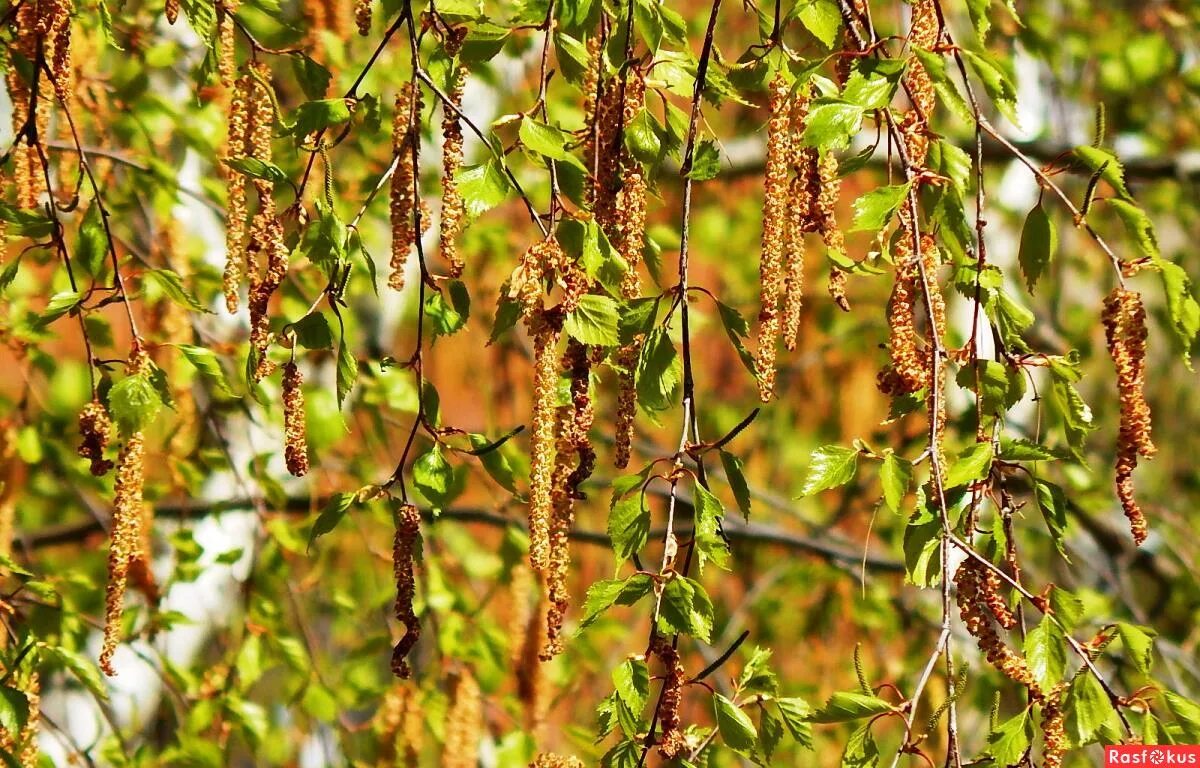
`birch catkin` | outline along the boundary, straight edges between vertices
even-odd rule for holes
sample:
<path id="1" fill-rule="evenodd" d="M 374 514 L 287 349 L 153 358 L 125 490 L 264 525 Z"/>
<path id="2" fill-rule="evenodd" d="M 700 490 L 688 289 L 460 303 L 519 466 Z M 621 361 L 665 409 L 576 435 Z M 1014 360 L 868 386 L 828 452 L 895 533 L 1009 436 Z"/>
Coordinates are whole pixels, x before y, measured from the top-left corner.
<path id="1" fill-rule="evenodd" d="M 480 741 L 483 727 L 482 695 L 479 686 L 469 669 L 463 668 L 457 675 L 450 692 L 450 703 L 445 722 L 445 738 L 441 768 L 474 768 L 478 765 Z"/>
<path id="2" fill-rule="evenodd" d="M 282 384 L 282 394 L 285 428 L 285 463 L 290 474 L 297 477 L 302 477 L 308 472 L 309 466 L 306 432 L 304 398 L 302 387 L 303 377 L 298 367 L 293 360 L 284 365 Z"/>
<path id="3" fill-rule="evenodd" d="M 530 537 L 530 562 L 536 572 L 543 574 L 548 571 L 552 557 L 550 535 L 553 512 L 552 486 L 554 462 L 556 393 L 558 374 L 556 348 L 560 330 L 546 317 L 544 312 L 539 312 L 530 322 L 530 331 L 533 337 L 534 363 L 532 426 L 530 442 L 530 485 L 528 522 Z"/>
<path id="4" fill-rule="evenodd" d="M 393 569 L 396 588 L 396 597 L 394 603 L 394 615 L 404 628 L 405 632 L 393 649 L 391 668 L 394 675 L 400 678 L 410 678 L 411 667 L 407 657 L 420 637 L 420 624 L 414 608 L 415 586 L 415 554 L 420 538 L 420 514 L 416 506 L 408 503 L 402 503 L 396 514 L 393 548 Z"/>
<path id="5" fill-rule="evenodd" d="M 391 252 L 389 286 L 396 291 L 403 290 L 408 256 L 415 244 L 417 236 L 415 220 L 417 202 L 416 191 L 416 172 L 413 155 L 414 143 L 419 140 L 417 127 L 422 108 L 420 88 L 412 82 L 406 82 L 401 87 L 396 97 L 393 119 L 392 148 L 397 165 L 391 179 L 390 194 Z"/>
<path id="6" fill-rule="evenodd" d="M 106 409 L 98 400 L 91 400 L 81 411 L 78 418 L 79 428 L 82 440 L 78 450 L 80 456 L 90 460 L 90 474 L 99 477 L 107 473 L 113 466 L 113 462 L 103 457 L 109 443 L 112 429 L 112 424 Z"/>
<path id="7" fill-rule="evenodd" d="M 781 72 L 770 82 L 768 103 L 770 115 L 767 127 L 767 144 L 760 265 L 760 310 L 756 369 L 760 397 L 765 403 L 773 396 L 776 374 L 776 357 L 780 326 L 779 307 L 784 278 L 782 269 L 785 239 L 785 219 L 788 190 L 788 169 L 790 142 L 789 124 L 790 120 L 789 85 Z"/>
<path id="8" fill-rule="evenodd" d="M 443 104 L 442 132 L 443 136 L 442 155 L 442 205 L 439 223 L 441 256 L 447 265 L 450 276 L 456 278 L 462 275 L 464 264 L 458 249 L 456 239 L 462 230 L 465 214 L 464 201 L 457 184 L 456 175 L 463 161 L 463 146 L 464 138 L 459 112 L 461 108 L 467 72 L 466 68 L 460 66 L 454 76 L 448 104 Z"/>
<path id="9" fill-rule="evenodd" d="M 1147 335 L 1145 310 L 1138 292 L 1117 288 L 1105 300 L 1102 315 L 1108 350 L 1115 366 L 1120 404 L 1120 428 L 1117 446 L 1116 475 L 1117 494 L 1130 526 L 1135 543 L 1141 545 L 1147 537 L 1148 529 L 1145 516 L 1134 496 L 1133 475 L 1139 456 L 1152 459 L 1156 450 L 1151 438 L 1151 413 L 1144 394 L 1146 339 Z"/>

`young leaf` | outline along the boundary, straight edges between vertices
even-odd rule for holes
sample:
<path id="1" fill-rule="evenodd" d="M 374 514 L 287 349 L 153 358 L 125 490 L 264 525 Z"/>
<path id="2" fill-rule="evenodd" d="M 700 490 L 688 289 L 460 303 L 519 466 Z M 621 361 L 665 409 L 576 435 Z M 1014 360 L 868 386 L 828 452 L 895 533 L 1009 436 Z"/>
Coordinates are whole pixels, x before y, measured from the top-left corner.
<path id="1" fill-rule="evenodd" d="M 331 496 L 316 519 L 311 530 L 308 542 L 309 550 L 316 539 L 334 530 L 354 502 L 355 494 L 348 492 L 339 492 Z"/>
<path id="2" fill-rule="evenodd" d="M 1124 622 L 1118 622 L 1117 627 L 1118 633 L 1129 657 L 1139 671 L 1146 675 L 1151 674 L 1153 659 L 1153 637 L 1155 633 L 1151 630 Z"/>
<path id="3" fill-rule="evenodd" d="M 347 122 L 351 116 L 351 107 L 345 98 L 333 98 L 306 102 L 300 105 L 297 110 L 295 123 L 292 132 L 302 138 L 314 132 Z"/>
<path id="4" fill-rule="evenodd" d="M 988 736 L 987 754 L 991 756 L 999 766 L 1008 766 L 1018 764 L 1024 756 L 1030 745 L 1030 736 L 1029 717 L 1027 711 L 1022 711 L 993 730 Z"/>
<path id="5" fill-rule="evenodd" d="M 148 375 L 131 375 L 123 378 L 109 390 L 109 403 L 112 414 L 123 434 L 128 435 L 142 430 L 155 420 L 163 404 L 162 397 Z"/>
<path id="6" fill-rule="evenodd" d="M 645 574 L 637 574 L 625 580 L 603 580 L 595 582 L 588 588 L 584 605 L 584 615 L 580 622 L 579 631 L 586 629 L 604 612 L 614 605 L 632 605 L 651 592 L 653 584 L 649 576 Z"/>
<path id="7" fill-rule="evenodd" d="M 1043 690 L 1050 690 L 1062 680 L 1066 666 L 1066 639 L 1061 629 L 1050 618 L 1043 618 L 1041 622 L 1026 635 L 1024 646 L 1025 653 L 1033 678 Z"/>
<path id="8" fill-rule="evenodd" d="M 751 513 L 751 500 L 750 491 L 744 475 L 742 459 L 721 449 L 720 456 L 727 480 L 743 517 L 748 521 Z"/>
<path id="9" fill-rule="evenodd" d="M 636 715 L 640 715 L 645 706 L 649 696 L 649 671 L 645 660 L 627 659 L 613 671 L 612 678 L 616 692 L 620 699 L 630 711 Z"/>
<path id="10" fill-rule="evenodd" d="M 582 297 L 578 306 L 575 310 L 567 314 L 563 327 L 568 334 L 583 344 L 599 346 L 617 346 L 620 342 L 618 330 L 618 306 L 611 298 L 597 294 L 589 294 Z"/>
<path id="11" fill-rule="evenodd" d="M 978 481 L 987 476 L 993 460 L 993 446 L 989 441 L 975 444 L 961 455 L 947 473 L 945 484 L 945 488 L 953 488 Z"/>
<path id="12" fill-rule="evenodd" d="M 1089 743 L 1096 738 L 1102 726 L 1114 712 L 1113 706 L 1098 680 L 1089 672 L 1085 672 L 1075 677 L 1067 693 L 1064 706 L 1068 714 L 1067 721 L 1068 732 L 1075 743 L 1081 745 Z"/>
<path id="13" fill-rule="evenodd" d="M 1031 292 L 1053 257 L 1057 250 L 1058 242 L 1057 233 L 1053 218 L 1048 215 L 1040 200 L 1029 213 L 1022 230 L 1019 253 L 1019 263 L 1028 287 Z"/>
<path id="14" fill-rule="evenodd" d="M 621 563 L 642 549 L 646 544 L 650 528 L 651 518 L 649 509 L 644 506 L 644 500 L 641 492 L 635 492 L 615 501 L 610 510 L 608 524 L 608 534 L 613 545 L 614 554 Z"/>
<path id="15" fill-rule="evenodd" d="M 758 739 L 758 734 L 751 720 L 734 702 L 719 694 L 714 694 L 713 701 L 717 725 L 724 743 L 732 749 L 739 752 L 747 752 L 753 749 Z"/>
<path id="16" fill-rule="evenodd" d="M 673 578 L 664 586 L 660 622 L 668 634 L 676 632 L 693 636 L 705 643 L 710 642 L 714 618 L 713 606 L 706 592 L 698 582 L 680 575 Z"/>
<path id="17" fill-rule="evenodd" d="M 442 507 L 452 499 L 453 475 L 451 466 L 442 453 L 440 445 L 435 444 L 430 450 L 415 461 L 412 470 L 413 485 L 435 506 Z"/>
<path id="18" fill-rule="evenodd" d="M 821 491 L 841 486 L 853 479 L 857 468 L 858 450 L 834 445 L 828 445 L 817 448 L 812 454 L 807 474 L 800 491 L 799 497 L 809 496 Z"/>
<path id="19" fill-rule="evenodd" d="M 876 696 L 855 692 L 835 692 L 821 709 L 813 713 L 809 719 L 817 723 L 825 723 L 846 722 L 874 716 L 892 711 L 894 707 L 885 700 Z"/>
<path id="20" fill-rule="evenodd" d="M 466 211 L 469 217 L 473 219 L 503 202 L 512 190 L 509 180 L 499 164 L 494 159 L 490 159 L 479 165 L 465 167 L 457 173 L 456 178 L 459 191 L 463 198 Z"/>
<path id="21" fill-rule="evenodd" d="M 183 344 L 178 344 L 177 346 L 189 362 L 208 380 L 212 383 L 218 393 L 227 397 L 236 397 L 229 386 L 217 357 L 212 351 L 201 347 Z"/>
<path id="22" fill-rule="evenodd" d="M 913 471 L 911 462 L 899 456 L 893 452 L 889 452 L 884 457 L 880 471 L 880 478 L 883 491 L 883 498 L 888 509 L 896 513 L 900 511 L 902 502 L 911 484 Z"/>
<path id="23" fill-rule="evenodd" d="M 851 232 L 861 231 L 878 232 L 886 226 L 898 207 L 905 201 L 911 186 L 907 184 L 878 187 L 858 198 L 853 205 L 855 214 Z"/>

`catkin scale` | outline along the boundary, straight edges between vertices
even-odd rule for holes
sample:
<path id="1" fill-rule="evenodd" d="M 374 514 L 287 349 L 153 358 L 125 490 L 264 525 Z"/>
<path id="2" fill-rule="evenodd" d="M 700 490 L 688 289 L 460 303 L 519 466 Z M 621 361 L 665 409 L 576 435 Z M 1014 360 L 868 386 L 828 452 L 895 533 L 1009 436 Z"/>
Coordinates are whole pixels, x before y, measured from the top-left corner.
<path id="1" fill-rule="evenodd" d="M 1140 295 L 1134 291 L 1117 288 L 1105 299 L 1102 315 L 1108 349 L 1116 370 L 1120 409 L 1120 426 L 1117 445 L 1116 474 L 1117 495 L 1128 520 L 1135 543 L 1141 546 L 1149 532 L 1145 516 L 1134 496 L 1133 475 L 1139 457 L 1152 458 L 1156 450 L 1151 438 L 1151 413 L 1144 392 L 1146 341 L 1146 313 Z"/>
<path id="2" fill-rule="evenodd" d="M 407 657 L 420 636 L 420 624 L 414 609 L 415 585 L 415 554 L 420 538 L 420 515 L 417 506 L 403 502 L 396 513 L 393 547 L 393 571 L 396 588 L 396 597 L 394 603 L 394 615 L 406 631 L 394 647 L 391 662 L 391 670 L 396 677 L 407 679 L 411 676 L 411 667 Z"/>
<path id="3" fill-rule="evenodd" d="M 289 361 L 283 367 L 282 395 L 285 429 L 285 463 L 290 474 L 297 477 L 302 477 L 309 471 L 309 461 L 306 436 L 304 397 L 302 388 L 303 377 L 295 361 Z"/>
<path id="4" fill-rule="evenodd" d="M 763 222 L 759 271 L 760 279 L 760 302 L 758 342 L 755 364 L 761 401 L 769 401 L 775 390 L 777 344 L 780 331 L 780 297 L 784 283 L 783 262 L 789 184 L 788 173 L 790 142 L 790 109 L 788 84 L 782 73 L 774 77 L 769 86 L 766 163 L 764 183 Z"/>

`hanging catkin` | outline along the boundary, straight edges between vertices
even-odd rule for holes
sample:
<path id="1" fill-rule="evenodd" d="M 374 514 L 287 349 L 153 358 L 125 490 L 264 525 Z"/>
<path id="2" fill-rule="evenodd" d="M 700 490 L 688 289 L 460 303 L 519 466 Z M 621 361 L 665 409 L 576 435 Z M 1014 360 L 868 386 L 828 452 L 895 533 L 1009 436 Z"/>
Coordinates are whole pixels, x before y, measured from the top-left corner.
<path id="1" fill-rule="evenodd" d="M 1115 366 L 1120 404 L 1120 427 L 1117 445 L 1116 474 L 1117 495 L 1128 520 L 1135 543 L 1141 546 L 1148 534 L 1146 518 L 1134 496 L 1133 475 L 1139 457 L 1152 458 L 1156 450 L 1151 438 L 1151 415 L 1144 393 L 1146 341 L 1146 313 L 1140 295 L 1134 291 L 1117 288 L 1105 299 L 1102 315 L 1108 350 Z"/>
<path id="2" fill-rule="evenodd" d="M 961 564 L 954 578 L 957 589 L 956 599 L 962 620 L 968 630 L 977 640 L 978 645 L 990 664 L 1006 676 L 1029 689 L 1032 695 L 1041 696 L 1026 660 L 1013 652 L 1000 638 L 994 625 L 991 613 L 987 606 L 984 567 L 971 558 Z"/>
<path id="3" fill-rule="evenodd" d="M 406 631 L 392 650 L 391 669 L 394 675 L 400 678 L 410 678 L 411 667 L 407 657 L 420 636 L 420 624 L 414 609 L 415 585 L 415 555 L 420 538 L 420 514 L 416 506 L 408 503 L 402 503 L 396 513 L 393 547 L 393 568 L 396 587 L 396 597 L 394 603 L 394 615 Z"/>
<path id="4" fill-rule="evenodd" d="M 481 692 L 477 682 L 468 669 L 464 668 L 458 672 L 450 690 L 450 704 L 445 721 L 445 739 L 443 747 L 442 768 L 477 768 L 480 742 L 483 728 L 483 716 Z"/>
<path id="5" fill-rule="evenodd" d="M 355 17 L 356 27 L 359 35 L 365 37 L 370 35 L 372 21 L 373 9 L 371 0 L 355 0 Z"/>
<path id="6" fill-rule="evenodd" d="M 530 563 L 538 574 L 547 574 L 551 561 L 551 527 L 553 515 L 552 484 L 554 463 L 556 402 L 558 373 L 556 348 L 560 332 L 558 324 L 543 311 L 539 311 L 529 321 L 534 353 L 533 364 L 534 370 L 530 449 L 530 481 L 528 524 L 530 539 Z"/>
<path id="7" fill-rule="evenodd" d="M 251 279 L 248 303 L 251 324 L 250 345 L 257 359 L 253 377 L 256 383 L 270 373 L 275 365 L 266 356 L 272 337 L 270 329 L 269 304 L 272 297 L 285 278 L 288 270 L 289 253 L 285 243 L 282 223 L 273 215 L 260 211 L 254 218 L 250 229 L 248 251 L 252 257 L 263 253 L 264 269 L 256 271 Z"/>
<path id="8" fill-rule="evenodd" d="M 390 195 L 391 251 L 389 286 L 398 291 L 404 288 L 407 257 L 415 244 L 417 235 L 414 217 L 416 213 L 416 169 L 414 165 L 414 147 L 419 140 L 418 123 L 422 108 L 420 88 L 412 82 L 406 82 L 401 87 L 396 97 L 393 119 L 392 142 L 393 153 L 397 164 L 391 180 Z"/>
<path id="9" fill-rule="evenodd" d="M 1042 768 L 1062 768 L 1064 757 L 1070 745 L 1065 732 L 1065 713 L 1060 700 L 1062 683 L 1047 694 L 1046 701 L 1043 707 L 1041 728 L 1044 739 L 1042 751 Z"/>
<path id="10" fill-rule="evenodd" d="M 443 103 L 442 132 L 443 136 L 442 155 L 442 205 L 439 223 L 440 233 L 440 250 L 443 261 L 447 264 L 449 276 L 456 278 L 462 275 L 464 265 L 455 240 L 463 228 L 465 211 L 463 198 L 458 188 L 456 175 L 463 161 L 463 129 L 459 119 L 467 73 L 465 66 L 460 66 L 455 73 L 449 93 L 449 103 Z"/>
<path id="11" fill-rule="evenodd" d="M 37 150 L 29 141 L 28 131 L 32 105 L 37 111 L 35 126 L 40 138 L 49 113 L 45 107 L 38 108 L 38 100 L 34 98 L 29 84 L 15 67 L 10 64 L 5 74 L 11 108 L 13 133 L 18 140 L 13 153 L 13 178 L 18 208 L 37 208 L 40 197 L 46 190 Z M 13 29 L 14 35 L 13 53 L 19 53 L 30 61 L 36 61 L 37 56 L 39 16 L 37 4 L 28 2 L 16 6 Z"/>
<path id="12" fill-rule="evenodd" d="M 781 72 L 770 82 L 768 103 L 770 115 L 767 127 L 767 148 L 764 186 L 763 225 L 759 271 L 760 277 L 760 301 L 758 345 L 755 361 L 760 398 L 765 402 L 773 396 L 776 374 L 776 350 L 780 329 L 780 297 L 784 282 L 783 267 L 788 189 L 788 171 L 790 147 L 790 118 L 789 87 L 786 79 Z"/>
<path id="13" fill-rule="evenodd" d="M 246 177 L 230 167 L 227 172 L 226 235 L 226 260 L 223 277 L 223 290 L 227 309 L 231 314 L 238 310 L 240 286 L 245 272 L 245 243 L 247 208 L 246 191 Z M 226 160 L 240 160 L 245 157 L 250 118 L 249 105 L 250 90 L 253 86 L 252 77 L 246 74 L 236 80 L 230 105 L 226 152 Z"/>
<path id="14" fill-rule="evenodd" d="M 282 394 L 285 428 L 285 462 L 288 470 L 293 476 L 302 477 L 308 472 L 309 466 L 306 433 L 304 398 L 302 387 L 303 377 L 295 361 L 289 361 L 283 367 Z"/>
<path id="15" fill-rule="evenodd" d="M 663 666 L 663 680 L 660 698 L 659 716 L 662 733 L 659 744 L 659 752 L 665 759 L 672 760 L 679 756 L 686 745 L 681 728 L 681 709 L 683 689 L 686 681 L 685 670 L 680 660 L 678 651 L 670 639 L 656 633 L 652 638 L 648 656 L 657 656 Z"/>
<path id="16" fill-rule="evenodd" d="M 805 233 L 816 230 L 818 223 L 815 211 L 815 192 L 819 191 L 818 151 L 803 144 L 801 137 L 807 125 L 811 87 L 806 83 L 794 96 L 790 113 L 792 179 L 789 184 L 783 256 L 786 273 L 783 313 L 783 334 L 785 347 L 790 351 L 795 349 L 799 330 L 803 300 L 803 284 L 805 261 Z"/>
<path id="17" fill-rule="evenodd" d="M 102 649 L 99 659 L 99 666 L 106 675 L 112 676 L 117 673 L 111 662 L 120 638 L 125 595 L 131 561 L 141 550 L 141 528 L 144 520 L 143 495 L 145 448 L 143 432 L 136 431 L 129 435 L 119 454 L 116 467 L 113 510 L 110 526 L 110 543 L 105 601 L 105 620 Z M 135 339 L 126 370 L 127 376 L 148 376 L 150 372 L 150 360 L 140 342 Z"/>

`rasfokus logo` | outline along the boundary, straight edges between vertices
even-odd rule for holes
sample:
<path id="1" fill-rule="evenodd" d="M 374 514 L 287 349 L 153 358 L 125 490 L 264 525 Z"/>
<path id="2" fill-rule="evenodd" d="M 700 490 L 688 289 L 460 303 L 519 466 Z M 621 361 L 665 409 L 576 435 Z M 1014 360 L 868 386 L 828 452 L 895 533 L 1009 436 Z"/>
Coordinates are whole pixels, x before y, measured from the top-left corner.
<path id="1" fill-rule="evenodd" d="M 1196 766 L 1200 768 L 1200 745 L 1119 745 L 1104 747 L 1105 759 L 1105 768 L 1117 766 Z"/>

